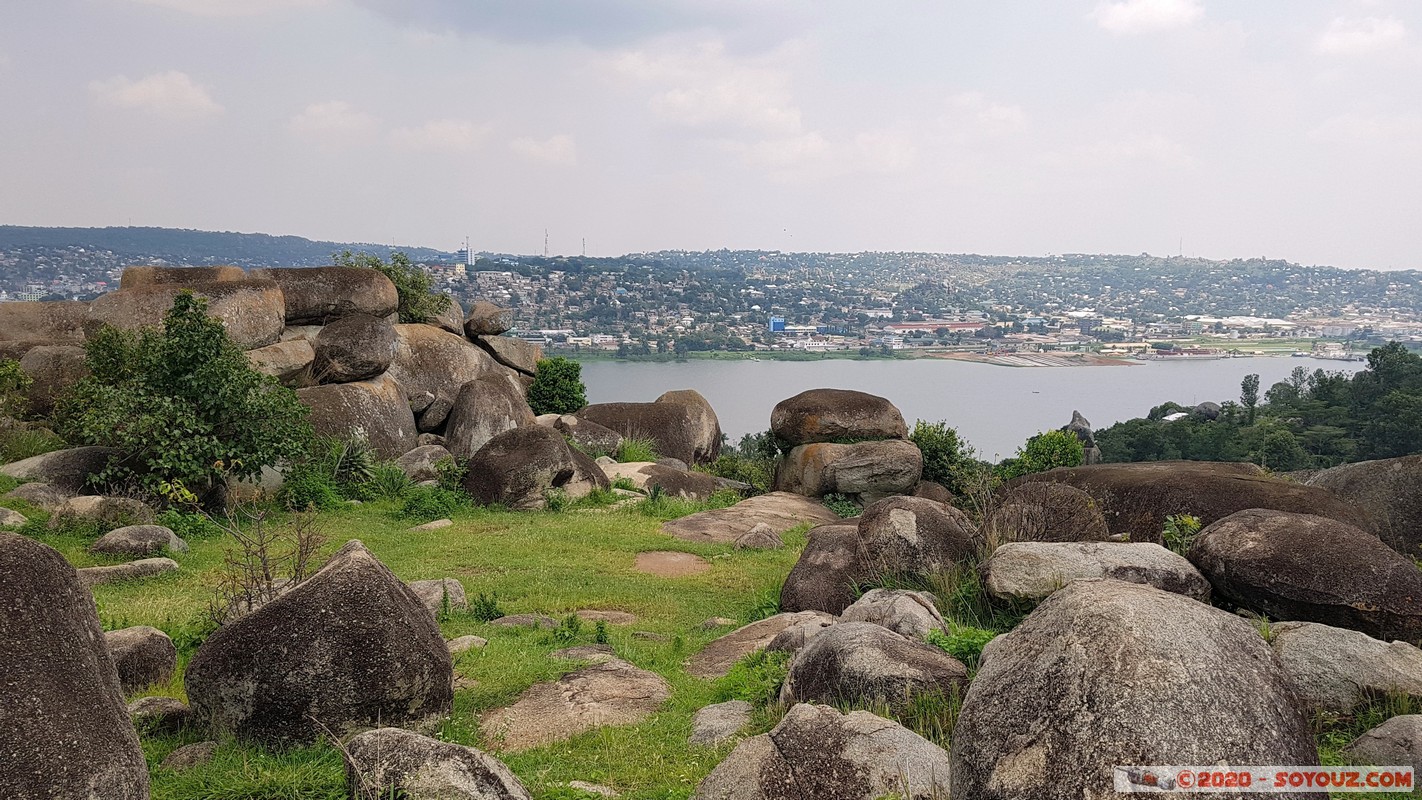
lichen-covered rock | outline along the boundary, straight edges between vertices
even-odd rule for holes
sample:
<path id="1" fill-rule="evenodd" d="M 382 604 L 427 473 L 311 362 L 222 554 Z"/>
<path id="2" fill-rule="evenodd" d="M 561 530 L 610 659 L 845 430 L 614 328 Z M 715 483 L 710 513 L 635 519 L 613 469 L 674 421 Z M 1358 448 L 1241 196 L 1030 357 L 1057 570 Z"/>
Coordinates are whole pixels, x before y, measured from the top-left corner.
<path id="1" fill-rule="evenodd" d="M 858 442 L 853 444 L 831 443 L 815 443 L 797 446 L 785 455 L 778 466 L 775 485 L 777 490 L 816 497 L 834 493 L 859 496 L 866 502 L 872 502 L 894 495 L 909 494 L 920 481 L 922 470 L 922 453 L 914 443 L 900 440 Z"/>
<path id="2" fill-rule="evenodd" d="M 461 583 L 456 578 L 445 578 L 441 579 L 413 581 L 408 586 L 438 620 L 443 613 L 466 611 L 468 607 L 467 596 Z"/>
<path id="3" fill-rule="evenodd" d="M 697 711 L 692 721 L 692 732 L 689 739 L 691 744 L 706 747 L 713 747 L 733 738 L 749 723 L 753 707 L 748 701 L 733 700 L 706 706 Z"/>
<path id="4" fill-rule="evenodd" d="M 417 421 L 422 431 L 434 431 L 442 428 L 462 388 L 471 381 L 485 375 L 501 374 L 500 368 L 486 352 L 464 338 L 428 325 L 408 324 L 395 326 L 397 341 L 396 353 L 388 373 L 403 386 L 412 403 L 419 397 L 428 396 L 428 404 L 417 410 Z"/>
<path id="5" fill-rule="evenodd" d="M 595 454 L 616 454 L 621 447 L 623 436 L 609 428 L 588 420 L 581 420 L 571 415 L 554 415 L 551 427 L 563 434 L 584 451 Z"/>
<path id="6" fill-rule="evenodd" d="M 810 701 L 831 704 L 861 704 L 884 703 L 896 708 L 904 708 L 916 698 L 936 694 L 947 697 L 960 692 L 967 684 L 967 668 L 939 648 L 901 635 L 875 623 L 842 620 L 818 633 L 794 654 L 779 698 L 786 703 Z"/>
<path id="7" fill-rule="evenodd" d="M 156 525 L 135 525 L 118 528 L 103 535 L 89 547 L 90 552 L 103 555 L 133 557 L 143 557 L 167 551 L 178 552 L 188 552 L 188 544 L 167 527 Z"/>
<path id="8" fill-rule="evenodd" d="M 871 578 L 864 565 L 859 542 L 857 523 L 820 525 L 808 533 L 808 542 L 782 586 L 779 606 L 784 612 L 817 611 L 837 615 L 854 602 L 858 595 L 860 585 Z"/>
<path id="9" fill-rule="evenodd" d="M 1392 696 L 1422 701 L 1422 649 L 1400 641 L 1384 642 L 1359 632 L 1310 622 L 1280 622 L 1270 627 L 1271 646 L 1300 702 L 1308 710 L 1348 714 L 1367 699 Z"/>
<path id="10" fill-rule="evenodd" d="M 1285 677 L 1261 635 L 1245 620 L 1180 595 L 1137 584 L 1111 580 L 1080 580 L 1051 595 L 1016 628 L 985 646 L 978 671 L 966 694 L 952 737 L 952 796 L 985 800 L 1075 800 L 1114 797 L 1113 772 L 1117 765 L 1212 764 L 1318 764 L 1318 753 L 1307 719 L 1295 705 Z"/>
<path id="11" fill-rule="evenodd" d="M 418 482 L 430 480 L 437 480 L 439 476 L 437 465 L 443 462 L 452 461 L 453 456 L 443 445 L 421 445 L 396 459 L 396 463 L 411 481 Z"/>
<path id="12" fill-rule="evenodd" d="M 1422 454 L 1403 457 L 1346 464 L 1320 471 L 1304 481 L 1307 485 L 1323 488 L 1359 508 L 1383 541 L 1398 552 L 1410 558 L 1422 558 Z"/>
<path id="13" fill-rule="evenodd" d="M 525 399 L 504 376 L 492 373 L 483 375 L 464 384 L 457 394 L 448 413 L 445 432 L 446 446 L 453 455 L 460 459 L 469 459 L 496 436 L 519 427 L 534 425 L 534 415 Z"/>
<path id="14" fill-rule="evenodd" d="M 363 314 L 356 314 L 340 318 L 323 327 L 313 343 L 314 357 L 311 373 L 318 383 L 346 383 L 374 378 L 387 371 L 395 358 L 397 342 L 394 327 L 383 319 Z"/>
<path id="15" fill-rule="evenodd" d="M 89 303 L 80 301 L 50 301 L 46 302 L 0 302 L 0 342 L 30 342 L 38 344 L 59 344 L 84 342 L 85 337 L 84 324 L 89 312 Z M 17 353 L 13 357 L 17 358 L 24 353 Z"/>
<path id="16" fill-rule="evenodd" d="M 384 319 L 397 311 L 398 294 L 394 285 L 387 277 L 374 269 L 332 266 L 311 268 L 281 268 L 253 270 L 248 275 L 273 281 L 280 287 L 284 299 L 284 316 L 286 325 L 326 324 L 332 320 L 357 314 L 365 314 Z"/>
<path id="17" fill-rule="evenodd" d="M 71 494 L 87 488 L 91 477 L 106 468 L 111 458 L 120 452 L 114 448 L 86 446 L 48 452 L 0 466 L 0 474 L 24 481 L 33 481 L 46 483 Z"/>
<path id="18" fill-rule="evenodd" d="M 84 329 L 91 334 L 104 325 L 126 330 L 148 327 L 160 328 L 177 295 L 189 289 L 208 300 L 207 313 L 222 322 L 230 338 L 246 351 L 277 343 L 284 325 L 284 299 L 282 289 L 270 280 L 250 278 L 245 280 L 223 281 L 200 284 L 149 284 L 124 288 L 98 296 L 91 305 Z"/>
<path id="19" fill-rule="evenodd" d="M 136 728 L 141 730 L 164 734 L 174 733 L 189 725 L 191 721 L 191 711 L 183 702 L 171 697 L 150 696 L 140 698 L 128 704 L 127 710 Z"/>
<path id="20" fill-rule="evenodd" d="M 946 631 L 947 625 L 936 606 L 934 596 L 926 592 L 890 589 L 872 589 L 846 608 L 841 615 L 841 622 L 865 622 L 879 625 L 907 638 L 921 640 L 934 630 Z"/>
<path id="21" fill-rule="evenodd" d="M 991 546 L 1007 542 L 1029 541 L 1036 542 L 1083 542 L 1106 541 L 1111 537 L 1111 531 L 1098 503 L 1086 492 L 1068 484 L 1039 481 L 1019 484 L 1004 493 L 983 528 Z"/>
<path id="22" fill-rule="evenodd" d="M 297 390 L 297 398 L 311 410 L 311 422 L 319 435 L 341 438 L 360 438 L 366 440 L 382 458 L 395 459 L 416 447 L 418 434 L 413 413 L 400 384 L 386 374 L 372 380 L 310 387 Z"/>
<path id="23" fill-rule="evenodd" d="M 247 280 L 247 273 L 240 267 L 228 265 L 193 267 L 182 267 L 155 265 L 136 265 L 127 267 L 121 273 L 119 289 L 124 289 L 153 285 L 197 286 L 209 283 Z"/>
<path id="24" fill-rule="evenodd" d="M 133 498 L 92 495 L 83 495 L 66 499 L 54 512 L 49 522 L 51 528 L 61 527 L 67 520 L 80 519 L 96 521 L 107 528 L 141 524 L 151 524 L 155 518 L 153 510 L 142 502 Z"/>
<path id="25" fill-rule="evenodd" d="M 549 683 L 536 684 L 525 691 L 513 705 L 490 712 L 483 717 L 480 727 L 486 739 L 512 751 L 524 750 L 562 740 L 584 731 L 608 726 L 637 724 L 655 713 L 671 695 L 671 686 L 660 676 L 617 659 L 587 666 Z"/>
<path id="26" fill-rule="evenodd" d="M 530 800 L 531 796 L 508 767 L 496 759 L 476 749 L 442 741 L 397 728 L 386 727 L 362 733 L 350 739 L 343 747 L 348 785 L 353 800 L 386 800 L 396 796 L 410 800 Z"/>
<path id="27" fill-rule="evenodd" d="M 803 703 L 794 705 L 770 733 L 744 740 L 699 784 L 691 800 L 876 800 L 887 797 L 902 797 L 917 800 L 948 796 L 950 774 L 948 754 L 936 745 L 896 723 L 865 711 L 841 712 L 831 707 Z"/>
<path id="28" fill-rule="evenodd" d="M 0 797 L 29 799 L 52 798 L 84 798 L 88 800 L 147 800 L 149 793 L 148 769 L 120 690 L 117 672 L 107 650 L 92 596 L 76 579 L 75 571 L 56 550 L 25 537 L 0 531 L 0 664 L 5 665 L 0 687 L 0 753 L 4 753 L 0 777 Z"/>
<path id="29" fill-rule="evenodd" d="M 1385 545 L 1375 536 L 1347 524 L 1323 517 L 1251 508 L 1226 517 L 1199 532 L 1187 555 L 1224 599 L 1273 619 L 1310 621 L 1357 630 L 1379 639 L 1422 640 L 1422 573 L 1413 562 Z"/>
<path id="30" fill-rule="evenodd" d="M 570 447 L 559 433 L 541 426 L 531 424 L 500 433 L 492 438 L 469 459 L 464 488 L 478 503 L 489 504 L 500 503 L 513 510 L 531 510 L 547 507 L 548 492 L 557 489 L 574 499 L 585 496 L 595 488 L 607 488 L 610 484 L 600 468 L 590 459 Z"/>
<path id="31" fill-rule="evenodd" d="M 56 401 L 89 373 L 83 348 L 75 345 L 41 345 L 30 349 L 19 361 L 20 369 L 30 377 L 32 382 L 26 394 L 29 403 L 28 411 L 36 416 L 48 417 L 54 409 Z"/>
<path id="32" fill-rule="evenodd" d="M 873 440 L 902 439 L 907 437 L 907 426 L 899 410 L 885 398 L 857 391 L 837 389 L 812 389 L 782 401 L 773 408 L 771 418 L 771 431 L 778 440 L 793 446 L 825 442 L 853 442 Z"/>
<path id="33" fill-rule="evenodd" d="M 177 667 L 177 651 L 170 638 L 160 630 L 149 626 L 136 626 L 107 632 L 105 636 L 105 643 L 115 664 L 123 692 L 130 693 L 171 679 Z"/>
<path id="34" fill-rule="evenodd" d="M 740 536 L 735 541 L 735 549 L 740 550 L 748 549 L 755 550 L 778 549 L 784 546 L 784 540 L 767 523 L 758 523 L 748 531 Z"/>
<path id="35" fill-rule="evenodd" d="M 1034 542 L 1010 542 L 999 547 L 980 567 L 984 587 L 991 596 L 1001 600 L 1034 602 L 1046 597 L 1074 580 L 1086 578 L 1108 578 L 1149 585 L 1208 603 L 1212 587 L 1202 574 L 1185 558 L 1159 545 L 1147 543 L 1107 542 Z"/>
<path id="36" fill-rule="evenodd" d="M 1342 751 L 1345 758 L 1352 764 L 1378 766 L 1412 766 L 1414 774 L 1422 773 L 1422 715 L 1408 714 L 1393 717 L 1360 735 Z"/>
<path id="37" fill-rule="evenodd" d="M 276 378 L 281 384 L 290 388 L 300 388 L 312 384 L 311 369 L 315 356 L 311 341 L 301 338 L 282 341 L 260 348 L 247 351 L 246 355 L 253 368 L 260 373 Z"/>
<path id="38" fill-rule="evenodd" d="M 337 734 L 353 726 L 397 725 L 448 712 L 452 699 L 452 662 L 436 623 L 419 598 L 358 541 L 350 541 L 314 576 L 251 612 L 221 627 L 205 641 L 187 667 L 184 682 L 196 718 L 241 740 L 280 744 L 317 741 L 328 729 Z"/>

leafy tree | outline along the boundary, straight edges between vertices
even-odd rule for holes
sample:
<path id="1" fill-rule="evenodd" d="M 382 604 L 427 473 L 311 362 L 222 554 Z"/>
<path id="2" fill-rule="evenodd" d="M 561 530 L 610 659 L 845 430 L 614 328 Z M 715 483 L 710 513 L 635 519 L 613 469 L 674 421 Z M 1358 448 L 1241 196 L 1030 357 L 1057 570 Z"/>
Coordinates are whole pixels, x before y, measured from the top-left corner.
<path id="1" fill-rule="evenodd" d="M 28 391 L 33 381 L 32 377 L 21 369 L 18 361 L 11 359 L 2 359 L 0 363 L 0 415 L 15 418 L 22 416 L 29 409 Z"/>
<path id="2" fill-rule="evenodd" d="M 586 406 L 585 386 L 581 380 L 581 364 L 562 356 L 538 360 L 535 376 L 528 392 L 528 401 L 535 414 L 570 414 L 580 410 Z"/>
<path id="3" fill-rule="evenodd" d="M 1067 431 L 1054 430 L 1031 437 L 1014 457 L 1003 462 L 998 469 L 1005 480 L 1029 474 L 1044 472 L 1055 468 L 1081 466 L 1085 460 L 1084 446 L 1075 434 Z"/>
<path id="4" fill-rule="evenodd" d="M 940 484 L 956 495 L 962 494 L 967 476 L 967 469 L 975 463 L 972 448 L 961 440 L 956 430 L 943 421 L 934 423 L 918 420 L 909 438 L 920 450 L 923 456 L 923 478 Z"/>
<path id="5" fill-rule="evenodd" d="M 347 250 L 333 256 L 335 266 L 369 268 L 377 270 L 390 279 L 395 286 L 398 294 L 398 313 L 400 323 L 426 323 L 432 321 L 449 308 L 452 301 L 448 295 L 431 291 L 431 278 L 427 272 L 412 264 L 408 256 L 402 252 L 393 252 L 388 263 L 377 256 L 366 253 L 355 253 Z"/>
<path id="6" fill-rule="evenodd" d="M 255 478 L 263 467 L 302 456 L 313 438 L 308 409 L 297 400 L 295 393 L 251 368 L 244 352 L 229 338 L 221 322 L 206 315 L 206 300 L 184 291 L 177 296 L 161 328 L 130 332 L 105 326 L 85 345 L 89 374 L 61 399 L 54 416 L 59 430 L 72 442 L 118 448 L 119 453 L 97 478 L 104 482 L 131 483 L 155 493 L 175 483 L 198 489 L 229 476 Z"/>
<path id="7" fill-rule="evenodd" d="M 1242 379 L 1240 401 L 1247 411 L 1247 424 L 1253 425 L 1255 421 L 1256 411 L 1259 399 L 1260 378 L 1258 374 L 1249 374 Z"/>

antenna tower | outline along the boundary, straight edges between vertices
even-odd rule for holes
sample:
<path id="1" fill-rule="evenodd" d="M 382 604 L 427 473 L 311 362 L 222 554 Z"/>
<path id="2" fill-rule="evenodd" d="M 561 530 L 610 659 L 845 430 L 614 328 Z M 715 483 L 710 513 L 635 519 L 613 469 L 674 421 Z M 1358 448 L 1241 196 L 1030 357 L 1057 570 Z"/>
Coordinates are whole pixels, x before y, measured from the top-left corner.
<path id="1" fill-rule="evenodd" d="M 548 257 L 549 253 L 549 248 L 548 244 L 549 238 L 548 233 L 548 229 L 545 228 L 545 235 L 543 252 L 544 258 Z"/>

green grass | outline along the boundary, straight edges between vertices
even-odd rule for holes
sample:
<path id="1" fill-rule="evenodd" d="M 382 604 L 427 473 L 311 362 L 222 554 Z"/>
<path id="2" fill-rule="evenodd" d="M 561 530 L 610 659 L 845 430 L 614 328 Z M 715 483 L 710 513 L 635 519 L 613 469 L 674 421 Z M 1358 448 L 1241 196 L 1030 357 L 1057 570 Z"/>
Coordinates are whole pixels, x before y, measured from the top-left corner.
<path id="1" fill-rule="evenodd" d="M 622 610 L 636 614 L 638 623 L 605 626 L 606 639 L 624 660 L 663 675 L 675 689 L 665 708 L 641 725 L 599 729 L 532 751 L 499 754 L 540 800 L 574 797 L 559 784 L 579 779 L 613 786 L 632 800 L 685 798 L 732 747 L 694 748 L 687 743 L 692 714 L 722 696 L 716 684 L 687 675 L 682 662 L 727 629 L 701 630 L 700 623 L 715 615 L 746 622 L 763 613 L 766 596 L 785 578 L 806 539 L 801 531 L 792 532 L 782 550 L 734 551 L 731 546 L 686 543 L 658 532 L 660 520 L 706 507 L 662 499 L 624 508 L 518 513 L 481 509 L 463 510 L 448 529 L 410 534 L 398 500 L 382 500 L 322 513 L 318 524 L 328 537 L 323 552 L 332 552 L 350 538 L 359 538 L 403 580 L 457 577 L 472 599 L 482 593 L 507 614 L 538 612 L 562 619 L 578 609 Z M 236 743 L 225 743 L 211 764 L 180 774 L 158 769 L 157 764 L 176 747 L 202 739 L 198 732 L 143 736 L 158 800 L 230 800 L 264 798 L 345 798 L 340 755 L 325 744 L 279 755 Z M 453 612 L 441 626 L 446 639 L 472 633 L 489 639 L 489 646 L 457 657 L 456 673 L 474 684 L 456 691 L 454 712 L 438 733 L 442 738 L 483 748 L 477 717 L 488 710 L 508 704 L 533 683 L 555 679 L 578 666 L 547 655 L 571 643 L 592 643 L 598 627 L 586 622 L 569 643 L 567 632 L 489 626 L 468 612 Z M 94 587 L 96 602 L 105 629 L 150 624 L 174 636 L 184 666 L 209 628 L 203 617 L 221 568 L 226 541 L 222 537 L 194 538 L 189 553 L 172 555 L 182 566 L 177 572 L 143 581 Z M 707 573 L 673 580 L 635 572 L 635 555 L 646 550 L 685 550 L 708 558 L 713 566 Z M 53 532 L 34 524 L 29 532 L 66 555 L 78 567 L 112 562 L 86 552 L 93 537 L 75 530 Z M 185 698 L 180 677 L 142 693 Z M 660 635 L 660 641 L 634 636 L 639 631 Z"/>

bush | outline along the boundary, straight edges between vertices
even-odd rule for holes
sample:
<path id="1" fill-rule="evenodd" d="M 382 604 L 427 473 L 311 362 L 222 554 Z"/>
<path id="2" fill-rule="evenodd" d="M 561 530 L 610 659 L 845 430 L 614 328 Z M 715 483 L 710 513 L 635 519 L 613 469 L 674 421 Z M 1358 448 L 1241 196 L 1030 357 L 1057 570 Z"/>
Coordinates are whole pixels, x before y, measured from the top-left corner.
<path id="1" fill-rule="evenodd" d="M 1054 430 L 1031 437 L 1014 457 L 1003 462 L 999 467 L 1000 476 L 1005 480 L 1029 474 L 1044 472 L 1055 468 L 1081 466 L 1085 460 L 1084 448 L 1079 438 L 1071 432 Z"/>
<path id="2" fill-rule="evenodd" d="M 63 439 L 48 429 L 42 428 L 31 428 L 15 427 L 0 433 L 0 463 L 9 463 L 67 447 Z"/>
<path id="3" fill-rule="evenodd" d="M 956 430 L 943 421 L 931 423 L 918 419 L 909 438 L 920 450 L 923 456 L 923 479 L 941 484 L 956 496 L 963 494 L 976 461 L 973 449 L 961 440 Z"/>
<path id="4" fill-rule="evenodd" d="M 1201 520 L 1194 516 L 1186 514 L 1166 516 L 1162 537 L 1163 542 L 1168 549 L 1182 556 L 1188 552 L 1195 538 L 1202 528 Z"/>
<path id="5" fill-rule="evenodd" d="M 952 625 L 948 632 L 937 630 L 930 631 L 926 638 L 927 643 L 938 647 L 967 666 L 970 671 L 975 670 L 982 651 L 986 644 L 997 636 L 997 632 L 969 626 Z"/>
<path id="6" fill-rule="evenodd" d="M 407 492 L 404 503 L 398 513 L 401 517 L 422 523 L 451 517 L 455 514 L 470 507 L 470 500 L 466 495 L 436 487 L 414 486 Z"/>
<path id="7" fill-rule="evenodd" d="M 480 592 L 469 604 L 470 615 L 479 622 L 488 622 L 506 616 L 506 612 L 499 606 L 497 593 L 489 595 Z"/>
<path id="8" fill-rule="evenodd" d="M 437 461 L 434 465 L 438 487 L 447 491 L 456 492 L 463 492 L 463 484 L 468 472 L 467 466 L 457 461 L 451 456 Z"/>
<path id="9" fill-rule="evenodd" d="M 822 504 L 842 518 L 850 518 L 858 516 L 862 513 L 862 508 L 857 502 L 847 495 L 838 493 L 825 494 L 821 499 Z"/>
<path id="10" fill-rule="evenodd" d="M 301 457 L 312 438 L 308 409 L 298 401 L 294 392 L 252 368 L 244 352 L 230 340 L 221 322 L 206 315 L 206 300 L 184 291 L 176 297 L 161 330 L 123 331 L 106 326 L 85 344 L 88 375 L 59 402 L 54 418 L 66 440 L 81 444 L 114 447 L 121 451 L 97 477 L 100 482 L 130 482 L 155 493 L 163 483 L 175 483 L 195 487 L 207 485 L 230 475 L 239 479 L 257 478 L 262 467 Z"/>
<path id="11" fill-rule="evenodd" d="M 223 535 L 223 529 L 204 514 L 180 511 L 174 508 L 169 508 L 157 515 L 156 524 L 164 526 L 172 530 L 176 535 L 185 540 L 212 538 Z"/>
<path id="12" fill-rule="evenodd" d="M 718 701 L 739 700 L 751 703 L 758 708 L 769 705 L 778 699 L 781 686 L 788 675 L 790 661 L 793 654 L 782 651 L 759 650 L 739 660 L 725 676 L 715 683 L 715 693 Z"/>
<path id="13" fill-rule="evenodd" d="M 535 376 L 527 394 L 528 403 L 535 415 L 550 414 L 572 414 L 587 406 L 584 384 L 581 380 L 581 364 L 561 356 L 538 360 Z"/>
<path id="14" fill-rule="evenodd" d="M 13 359 L 2 359 L 0 363 L 0 415 L 15 418 L 22 417 L 29 409 L 28 391 L 33 382 L 32 378 L 20 368 L 19 362 Z"/>
<path id="15" fill-rule="evenodd" d="M 377 256 L 366 253 L 355 253 L 347 250 L 333 256 L 335 266 L 371 268 L 379 271 L 392 281 L 396 288 L 399 300 L 398 308 L 399 322 L 404 323 L 426 323 L 432 321 L 449 308 L 452 301 L 449 295 L 431 292 L 431 277 L 427 272 L 411 263 L 407 255 L 401 252 L 393 252 L 388 263 Z"/>
<path id="16" fill-rule="evenodd" d="M 309 461 L 292 467 L 286 475 L 277 499 L 287 508 L 293 510 L 327 510 L 338 507 L 344 500 L 331 477 L 319 463 Z"/>
<path id="17" fill-rule="evenodd" d="M 624 437 L 618 449 L 615 460 L 622 463 L 635 462 L 654 462 L 658 460 L 659 456 L 656 449 L 656 442 L 650 438 L 630 437 Z"/>

